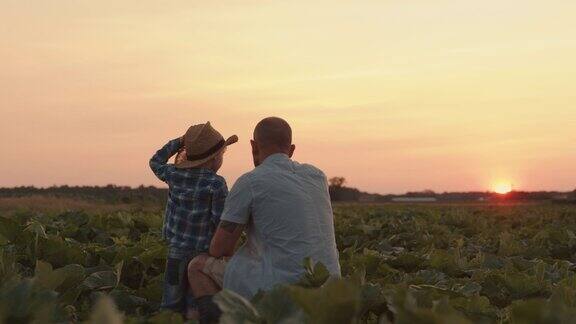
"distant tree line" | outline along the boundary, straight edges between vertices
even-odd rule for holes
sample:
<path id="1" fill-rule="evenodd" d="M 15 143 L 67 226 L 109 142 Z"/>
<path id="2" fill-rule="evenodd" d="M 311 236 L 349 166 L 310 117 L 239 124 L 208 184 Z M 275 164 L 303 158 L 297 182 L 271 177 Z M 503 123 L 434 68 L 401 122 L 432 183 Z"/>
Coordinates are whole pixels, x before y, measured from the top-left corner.
<path id="1" fill-rule="evenodd" d="M 401 195 L 389 194 L 385 195 L 366 193 L 352 187 L 345 186 L 346 180 L 344 177 L 334 177 L 329 180 L 329 190 L 332 201 L 342 201 L 379 202 L 389 202 L 401 197 L 408 198 L 433 198 L 437 201 L 444 202 L 481 201 L 498 201 L 502 200 L 513 201 L 557 201 L 576 202 L 576 190 L 570 192 L 548 191 L 536 191 L 532 192 L 524 191 L 513 191 L 504 195 L 491 192 L 482 192 L 478 191 L 464 192 L 449 192 L 437 193 L 431 190 L 426 190 L 410 192 Z"/>
<path id="2" fill-rule="evenodd" d="M 56 197 L 89 200 L 94 200 L 112 204 L 119 203 L 144 203 L 161 204 L 165 202 L 168 192 L 166 188 L 159 188 L 152 186 L 141 186 L 133 188 L 126 186 L 119 186 L 110 184 L 106 186 L 55 186 L 44 188 L 38 188 L 31 186 L 25 186 L 10 188 L 0 188 L 0 197 L 21 197 L 37 195 L 46 195 Z"/>
<path id="3" fill-rule="evenodd" d="M 329 190 L 330 196 L 332 201 L 359 201 L 362 193 L 358 189 L 354 188 L 349 188 L 344 185 L 346 181 L 344 177 L 334 177 L 329 180 Z"/>
<path id="4" fill-rule="evenodd" d="M 500 200 L 519 201 L 543 201 L 576 202 L 576 190 L 569 192 L 545 191 L 528 192 L 522 191 L 515 191 L 502 195 L 491 192 L 449 192 L 437 193 L 431 190 L 416 191 L 400 195 L 389 194 L 385 195 L 362 192 L 356 188 L 346 186 L 346 179 L 342 177 L 334 177 L 329 180 L 329 192 L 332 201 L 351 202 L 389 202 L 401 197 L 420 198 L 434 198 L 438 201 L 443 202 L 476 201 L 496 201 Z M 92 200 L 113 204 L 145 203 L 159 205 L 164 205 L 169 191 L 165 188 L 159 188 L 152 186 L 143 186 L 135 187 L 111 185 L 104 186 L 55 186 L 44 188 L 38 188 L 31 186 L 25 186 L 9 188 L 0 188 L 0 197 L 21 197 L 39 195 L 77 199 Z"/>
<path id="5" fill-rule="evenodd" d="M 576 199 L 576 190 L 572 192 L 546 191 L 513 191 L 506 194 L 500 194 L 492 192 L 450 192 L 436 193 L 430 190 L 427 190 L 419 192 L 409 192 L 404 195 L 406 197 L 434 197 L 439 201 L 463 201 L 486 200 L 501 200 L 524 201 L 534 201 L 557 200 L 565 200 Z"/>

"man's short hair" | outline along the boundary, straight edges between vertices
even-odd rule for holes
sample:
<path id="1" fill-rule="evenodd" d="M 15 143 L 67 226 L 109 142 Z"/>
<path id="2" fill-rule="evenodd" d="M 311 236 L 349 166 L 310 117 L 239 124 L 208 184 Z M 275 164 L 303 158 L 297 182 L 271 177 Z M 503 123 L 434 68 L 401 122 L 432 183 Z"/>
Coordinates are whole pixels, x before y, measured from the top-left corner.
<path id="1" fill-rule="evenodd" d="M 261 145 L 265 147 L 272 147 L 280 149 L 289 149 L 292 144 L 292 131 L 290 125 L 283 119 L 276 117 L 269 117 L 260 121 L 256 126 L 254 130 L 254 140 Z"/>

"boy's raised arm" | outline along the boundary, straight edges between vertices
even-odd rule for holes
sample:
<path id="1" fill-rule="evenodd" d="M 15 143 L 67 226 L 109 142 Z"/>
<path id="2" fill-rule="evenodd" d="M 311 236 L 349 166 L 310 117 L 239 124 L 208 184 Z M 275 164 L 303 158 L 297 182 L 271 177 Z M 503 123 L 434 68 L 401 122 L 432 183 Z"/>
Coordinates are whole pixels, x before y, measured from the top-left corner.
<path id="1" fill-rule="evenodd" d="M 166 171 L 168 167 L 167 163 L 171 156 L 175 154 L 182 148 L 183 144 L 182 138 L 178 138 L 170 141 L 166 144 L 159 150 L 153 155 L 149 162 L 150 167 L 154 173 L 160 180 L 165 182 L 167 177 Z"/>

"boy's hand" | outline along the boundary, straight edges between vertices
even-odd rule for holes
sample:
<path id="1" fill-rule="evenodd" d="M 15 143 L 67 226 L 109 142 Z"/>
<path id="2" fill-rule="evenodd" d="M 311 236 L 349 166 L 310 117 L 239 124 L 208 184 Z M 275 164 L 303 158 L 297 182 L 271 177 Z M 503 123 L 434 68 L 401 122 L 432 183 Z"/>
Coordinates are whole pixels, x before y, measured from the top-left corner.
<path id="1" fill-rule="evenodd" d="M 182 152 L 185 148 L 185 135 L 178 138 L 178 140 L 179 148 L 177 152 Z"/>
<path id="2" fill-rule="evenodd" d="M 178 154 L 182 153 L 185 149 L 184 138 L 184 136 L 183 136 L 179 138 L 179 144 L 180 146 L 177 152 Z"/>

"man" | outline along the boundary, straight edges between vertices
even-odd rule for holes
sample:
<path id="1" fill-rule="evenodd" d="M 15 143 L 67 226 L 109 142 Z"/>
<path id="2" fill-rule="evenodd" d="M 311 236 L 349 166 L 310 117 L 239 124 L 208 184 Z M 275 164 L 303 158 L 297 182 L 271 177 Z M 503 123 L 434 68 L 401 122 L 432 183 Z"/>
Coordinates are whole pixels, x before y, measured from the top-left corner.
<path id="1" fill-rule="evenodd" d="M 191 288 L 198 301 L 201 322 L 209 323 L 218 319 L 219 311 L 212 298 L 222 287 L 233 291 L 249 299 L 260 290 L 267 290 L 278 284 L 297 282 L 304 273 L 303 258 L 310 257 L 316 262 L 322 262 L 333 276 L 340 276 L 340 269 L 334 232 L 333 217 L 326 177 L 319 169 L 307 164 L 301 164 L 291 160 L 295 147 L 292 143 L 292 132 L 288 123 L 281 118 L 269 117 L 259 122 L 254 131 L 254 138 L 251 142 L 255 169 L 241 176 L 233 186 L 226 200 L 224 211 L 207 255 L 198 256 L 191 262 L 188 269 Z M 247 234 L 247 242 L 234 254 L 234 249 L 244 229 Z"/>

